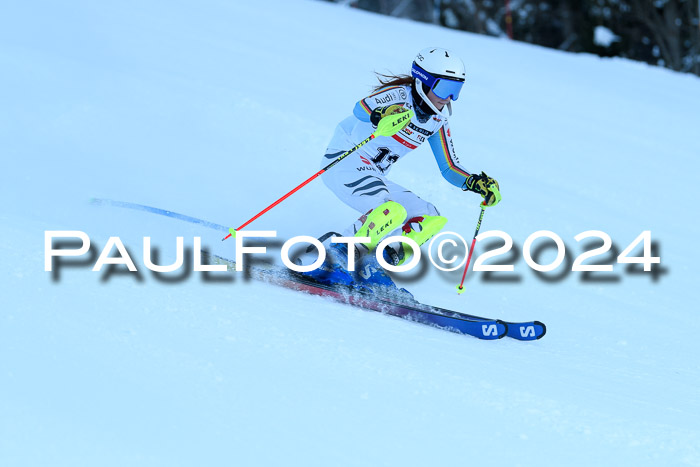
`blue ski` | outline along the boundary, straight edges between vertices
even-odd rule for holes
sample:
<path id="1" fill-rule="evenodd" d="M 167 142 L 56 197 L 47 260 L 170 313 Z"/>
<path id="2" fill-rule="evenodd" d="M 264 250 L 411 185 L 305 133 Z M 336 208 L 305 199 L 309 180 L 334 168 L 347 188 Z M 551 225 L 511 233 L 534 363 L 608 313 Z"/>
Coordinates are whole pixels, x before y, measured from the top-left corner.
<path id="1" fill-rule="evenodd" d="M 423 304 L 417 301 L 407 292 L 382 295 L 347 286 L 328 286 L 286 271 L 277 271 L 272 267 L 256 267 L 254 273 L 257 278 L 298 290 L 304 290 L 313 294 L 327 296 L 343 302 L 441 328 L 489 340 L 498 339 L 506 336 L 519 340 L 537 340 L 546 334 L 546 326 L 541 321 L 519 322 L 509 322 L 472 315 Z M 93 198 L 90 203 L 97 205 L 117 207 L 143 211 L 172 218 L 223 232 L 229 232 L 225 226 L 167 210 L 140 204 L 107 199 Z M 207 254 L 203 252 L 203 256 L 208 256 L 212 262 L 226 265 L 231 269 L 235 269 L 235 263 L 225 258 Z"/>
<path id="2" fill-rule="evenodd" d="M 469 335 L 486 340 L 494 340 L 504 338 L 508 332 L 508 324 L 497 319 L 472 319 L 460 313 L 429 306 L 416 301 L 406 292 L 401 292 L 396 289 L 396 293 L 384 295 L 349 286 L 324 284 L 304 276 L 290 273 L 285 270 L 263 265 L 246 268 L 248 275 L 252 278 L 287 288 L 325 297 L 365 309 L 375 311 L 454 332 Z M 230 270 L 235 270 L 235 262 L 224 257 L 202 253 L 212 264 L 224 264 Z"/>

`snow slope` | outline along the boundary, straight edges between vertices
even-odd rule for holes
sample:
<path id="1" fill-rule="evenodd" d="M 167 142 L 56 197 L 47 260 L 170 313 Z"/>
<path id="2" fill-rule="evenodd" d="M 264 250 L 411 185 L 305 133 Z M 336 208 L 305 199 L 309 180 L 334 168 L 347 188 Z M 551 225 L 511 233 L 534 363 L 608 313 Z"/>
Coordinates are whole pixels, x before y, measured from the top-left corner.
<path id="1" fill-rule="evenodd" d="M 700 465 L 700 382 L 697 305 L 698 176 L 700 80 L 633 62 L 571 54 L 374 15 L 322 2 L 270 0 L 264 4 L 207 0 L 200 2 L 24 2 L 4 6 L 0 23 L 0 144 L 5 170 L 0 172 L 2 260 L 0 327 L 0 465 L 548 465 Z M 583 281 L 581 273 L 552 272 L 555 282 L 539 278 L 518 254 L 510 282 L 485 282 L 483 273 L 471 273 L 463 297 L 453 293 L 460 273 L 444 274 L 432 269 L 398 278 L 423 302 L 509 320 L 539 319 L 548 324 L 548 336 L 534 343 L 480 341 L 223 274 L 215 282 L 193 272 L 168 283 L 142 268 L 142 237 L 151 235 L 164 263 L 174 258 L 175 236 L 198 237 L 213 251 L 233 255 L 232 244 L 219 242 L 222 233 L 149 213 L 90 205 L 93 196 L 161 207 L 225 225 L 239 225 L 315 171 L 335 125 L 374 84 L 373 71 L 404 73 L 418 50 L 432 44 L 454 49 L 467 64 L 468 81 L 451 122 L 457 151 L 466 168 L 486 171 L 500 181 L 504 202 L 487 212 L 481 229 L 506 231 L 520 250 L 530 233 L 550 229 L 563 239 L 573 259 L 583 251 L 573 237 L 587 229 L 607 232 L 620 252 L 643 230 L 651 230 L 665 271 L 656 281 L 616 265 L 610 281 Z M 280 239 L 343 228 L 357 216 L 316 181 L 250 226 L 258 230 L 277 230 Z M 400 162 L 391 177 L 436 204 L 449 220 L 447 228 L 470 239 L 478 216 L 477 198 L 443 182 L 427 146 Z M 142 274 L 91 272 L 93 261 L 61 270 L 58 278 L 44 271 L 44 230 L 80 230 L 89 234 L 98 253 L 111 235 L 121 237 Z M 552 261 L 550 249 L 540 262 Z"/>

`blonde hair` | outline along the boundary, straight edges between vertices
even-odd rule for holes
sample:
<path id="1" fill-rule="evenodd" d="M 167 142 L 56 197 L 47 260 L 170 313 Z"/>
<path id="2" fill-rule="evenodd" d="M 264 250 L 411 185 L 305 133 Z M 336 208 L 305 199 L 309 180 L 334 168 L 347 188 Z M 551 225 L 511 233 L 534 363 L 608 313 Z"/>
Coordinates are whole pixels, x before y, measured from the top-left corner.
<path id="1" fill-rule="evenodd" d="M 383 88 L 393 86 L 397 86 L 410 85 L 413 83 L 414 79 L 411 75 L 397 75 L 385 74 L 374 72 L 380 84 L 374 87 L 374 91 L 377 91 Z"/>

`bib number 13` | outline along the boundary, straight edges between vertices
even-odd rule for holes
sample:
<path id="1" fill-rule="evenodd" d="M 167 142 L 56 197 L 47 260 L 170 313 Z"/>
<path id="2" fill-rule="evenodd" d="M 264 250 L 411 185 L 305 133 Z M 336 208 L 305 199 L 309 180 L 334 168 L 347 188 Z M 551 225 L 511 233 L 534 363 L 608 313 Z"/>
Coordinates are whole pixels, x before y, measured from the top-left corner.
<path id="1" fill-rule="evenodd" d="M 376 156 L 372 158 L 372 162 L 383 172 L 390 166 L 400 158 L 392 153 L 390 149 L 385 147 L 380 147 Z"/>

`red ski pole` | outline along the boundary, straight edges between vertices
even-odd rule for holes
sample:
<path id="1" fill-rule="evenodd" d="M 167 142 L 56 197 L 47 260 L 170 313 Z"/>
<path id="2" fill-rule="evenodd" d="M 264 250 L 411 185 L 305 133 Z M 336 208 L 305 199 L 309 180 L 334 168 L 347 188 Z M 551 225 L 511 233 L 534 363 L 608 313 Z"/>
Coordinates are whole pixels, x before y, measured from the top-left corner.
<path id="1" fill-rule="evenodd" d="M 481 211 L 472 243 L 469 252 L 468 257 L 462 277 L 461 283 L 457 287 L 458 293 L 460 294 L 464 292 L 464 286 L 463 286 L 470 262 L 475 244 L 480 228 L 483 218 L 485 211 L 486 206 L 485 201 L 480 204 Z"/>
<path id="2" fill-rule="evenodd" d="M 229 228 L 229 234 L 222 239 L 222 241 L 234 236 L 238 230 L 242 229 L 273 208 L 313 180 L 334 166 L 347 156 L 351 154 L 359 148 L 378 136 L 392 136 L 402 129 L 408 120 L 409 122 L 413 115 L 412 109 L 407 111 L 389 115 L 381 119 L 375 132 L 367 138 L 340 156 L 296 187 L 257 214 L 237 228 Z"/>

